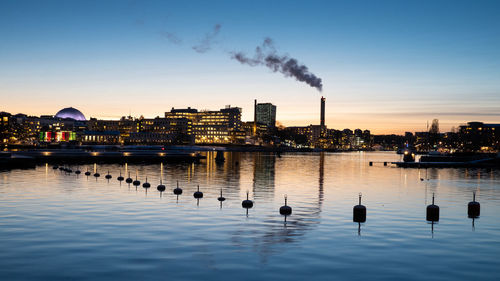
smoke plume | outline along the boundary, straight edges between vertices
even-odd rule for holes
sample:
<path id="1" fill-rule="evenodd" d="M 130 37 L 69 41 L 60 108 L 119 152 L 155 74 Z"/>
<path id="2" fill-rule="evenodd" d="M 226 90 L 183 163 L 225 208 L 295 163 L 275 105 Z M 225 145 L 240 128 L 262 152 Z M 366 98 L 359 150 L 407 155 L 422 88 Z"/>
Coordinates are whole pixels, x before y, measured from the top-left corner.
<path id="1" fill-rule="evenodd" d="M 160 33 L 162 37 L 166 38 L 169 42 L 174 44 L 178 45 L 182 44 L 182 39 L 178 37 L 178 36 L 173 33 L 165 31 L 161 31 Z"/>
<path id="2" fill-rule="evenodd" d="M 204 38 L 201 40 L 199 44 L 192 47 L 196 52 L 200 53 L 204 53 L 211 49 L 211 46 L 215 37 L 217 36 L 221 28 L 221 24 L 217 24 L 214 26 L 214 30 L 210 33 L 206 34 Z"/>
<path id="3" fill-rule="evenodd" d="M 322 92 L 322 80 L 309 71 L 305 65 L 299 64 L 297 60 L 286 55 L 281 55 L 277 54 L 273 41 L 269 38 L 265 38 L 261 46 L 256 47 L 253 57 L 248 57 L 242 52 L 232 52 L 232 58 L 243 64 L 246 64 L 252 66 L 263 65 L 275 72 L 280 72 L 286 77 L 292 77 L 299 81 L 304 82 Z"/>

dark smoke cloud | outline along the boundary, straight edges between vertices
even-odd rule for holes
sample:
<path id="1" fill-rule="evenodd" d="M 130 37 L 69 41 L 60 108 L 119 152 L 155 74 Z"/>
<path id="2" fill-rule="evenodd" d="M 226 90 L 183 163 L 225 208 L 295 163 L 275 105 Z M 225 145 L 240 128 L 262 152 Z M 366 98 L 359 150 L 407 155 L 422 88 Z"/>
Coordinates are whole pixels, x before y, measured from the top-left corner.
<path id="1" fill-rule="evenodd" d="M 201 40 L 199 44 L 192 47 L 196 52 L 200 53 L 204 53 L 211 49 L 211 46 L 215 37 L 217 36 L 221 28 L 221 24 L 217 24 L 214 26 L 214 30 L 210 33 L 206 34 L 204 38 Z"/>
<path id="2" fill-rule="evenodd" d="M 321 92 L 323 87 L 321 78 L 318 77 L 311 73 L 305 65 L 299 64 L 297 60 L 286 55 L 278 55 L 274 46 L 273 40 L 269 38 L 265 38 L 261 46 L 257 46 L 253 57 L 247 57 L 244 53 L 240 52 L 232 53 L 232 58 L 243 64 L 246 64 L 252 66 L 263 65 L 275 72 L 280 72 L 286 77 L 292 77 L 299 81 L 304 82 Z"/>
<path id="3" fill-rule="evenodd" d="M 161 36 L 165 38 L 171 43 L 178 45 L 180 45 L 182 43 L 182 39 L 178 37 L 178 36 L 173 33 L 164 31 L 163 31 L 159 33 L 161 34 Z"/>

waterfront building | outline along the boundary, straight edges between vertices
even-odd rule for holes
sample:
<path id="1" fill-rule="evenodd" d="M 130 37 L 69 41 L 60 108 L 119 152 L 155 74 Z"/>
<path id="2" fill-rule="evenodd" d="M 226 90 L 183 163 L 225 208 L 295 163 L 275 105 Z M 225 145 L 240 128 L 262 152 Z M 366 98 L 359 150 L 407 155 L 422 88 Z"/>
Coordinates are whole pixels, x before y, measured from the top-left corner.
<path id="1" fill-rule="evenodd" d="M 246 136 L 252 136 L 254 133 L 254 123 L 256 122 L 250 121 L 246 122 L 242 122 L 242 128 L 245 132 Z M 256 126 L 256 135 L 258 136 L 262 136 L 268 134 L 270 131 L 269 126 L 268 128 L 267 124 L 261 123 L 257 123 Z"/>
<path id="2" fill-rule="evenodd" d="M 0 143 L 2 144 L 6 144 L 8 143 L 11 136 L 10 128 L 9 123 L 10 125 L 11 114 L 6 112 L 0 112 Z"/>
<path id="3" fill-rule="evenodd" d="M 459 127 L 459 132 L 462 143 L 462 150 L 467 151 L 500 151 L 500 124 L 487 124 L 480 122 L 468 122 L 467 124 Z"/>
<path id="4" fill-rule="evenodd" d="M 194 140 L 192 132 L 192 120 L 183 117 L 179 118 L 163 118 L 157 117 L 153 119 L 146 119 L 142 118 L 137 121 L 137 132 L 131 133 L 129 141 L 132 143 L 138 143 L 153 144 L 193 144 Z"/>
<path id="5" fill-rule="evenodd" d="M 267 125 L 270 129 L 275 127 L 276 119 L 276 106 L 270 103 L 257 103 L 255 106 L 255 116 L 256 120 L 254 121 L 258 124 L 259 123 Z"/>
<path id="6" fill-rule="evenodd" d="M 72 133 L 85 129 L 85 122 L 67 118 L 63 119 L 55 117 L 44 116 L 44 118 L 32 116 L 28 116 L 23 114 L 16 114 L 11 118 L 10 127 L 12 135 L 11 142 L 19 144 L 34 144 L 38 142 L 54 142 L 75 140 Z"/>
<path id="7" fill-rule="evenodd" d="M 118 131 L 83 131 L 79 136 L 79 141 L 83 144 L 120 144 L 120 132 Z"/>
<path id="8" fill-rule="evenodd" d="M 311 131 L 311 130 L 310 126 L 293 126 L 285 128 L 290 131 L 294 134 L 306 136 L 309 136 Z"/>
<path id="9" fill-rule="evenodd" d="M 95 118 L 91 118 L 87 123 L 87 129 L 90 131 L 96 131 L 100 132 L 111 131 L 118 131 L 120 134 L 120 143 L 122 143 L 129 137 L 132 132 L 137 132 L 138 130 L 137 125 L 137 121 L 130 116 L 124 117 L 118 120 L 99 120 Z"/>
<path id="10" fill-rule="evenodd" d="M 215 111 L 200 111 L 188 107 L 187 109 L 173 109 L 169 112 L 165 112 L 165 118 L 185 118 L 190 120 L 192 124 L 192 135 L 194 135 L 195 143 L 200 144 L 219 144 L 244 143 L 245 139 L 245 132 L 242 128 L 241 121 L 241 108 L 236 107 L 226 106 L 226 108 Z"/>
<path id="11" fill-rule="evenodd" d="M 77 132 L 69 131 L 41 131 L 43 132 L 39 132 L 39 141 L 42 142 L 66 142 L 75 141 L 77 140 L 76 133 Z"/>
<path id="12" fill-rule="evenodd" d="M 316 147 L 318 147 L 319 146 L 320 138 L 323 138 L 324 134 L 324 126 L 322 125 L 309 125 L 310 129 L 309 140 L 312 145 Z"/>

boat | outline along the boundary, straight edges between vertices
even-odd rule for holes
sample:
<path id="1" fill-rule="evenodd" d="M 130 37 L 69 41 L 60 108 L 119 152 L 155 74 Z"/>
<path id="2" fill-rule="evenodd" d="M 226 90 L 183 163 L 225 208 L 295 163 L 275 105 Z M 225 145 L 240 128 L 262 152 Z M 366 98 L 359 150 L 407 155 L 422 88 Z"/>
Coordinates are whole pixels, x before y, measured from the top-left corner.
<path id="1" fill-rule="evenodd" d="M 492 153 L 462 153 L 446 154 L 430 153 L 420 157 L 419 162 L 408 158 L 408 162 L 404 157 L 402 162 L 391 162 L 398 167 L 407 168 L 500 168 L 500 153 L 496 154 Z"/>

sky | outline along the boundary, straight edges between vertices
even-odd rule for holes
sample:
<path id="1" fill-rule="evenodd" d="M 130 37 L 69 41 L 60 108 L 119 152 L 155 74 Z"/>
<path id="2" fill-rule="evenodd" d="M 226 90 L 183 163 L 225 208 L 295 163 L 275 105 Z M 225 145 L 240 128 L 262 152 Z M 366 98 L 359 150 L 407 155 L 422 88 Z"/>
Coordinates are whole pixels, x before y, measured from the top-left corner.
<path id="1" fill-rule="evenodd" d="M 292 1 L 44 1 L 0 0 L 0 111 L 33 115 L 55 114 L 60 109 L 71 106 L 80 109 L 87 118 L 117 119 L 125 115 L 152 117 L 161 116 L 173 107 L 217 110 L 228 105 L 241 107 L 243 121 L 253 120 L 253 101 L 270 102 L 277 106 L 277 121 L 286 126 L 300 126 L 319 123 L 321 95 L 326 98 L 326 123 L 329 128 L 368 129 L 377 134 L 412 132 L 426 130 L 426 124 L 436 118 L 440 120 L 441 132 L 473 120 L 500 124 L 500 1 Z M 322 91 L 261 65 L 253 66 L 242 64 L 233 58 L 234 53 L 241 52 L 250 58 L 265 38 L 271 38 L 277 54 L 295 59 L 317 77 L 322 79 Z"/>

